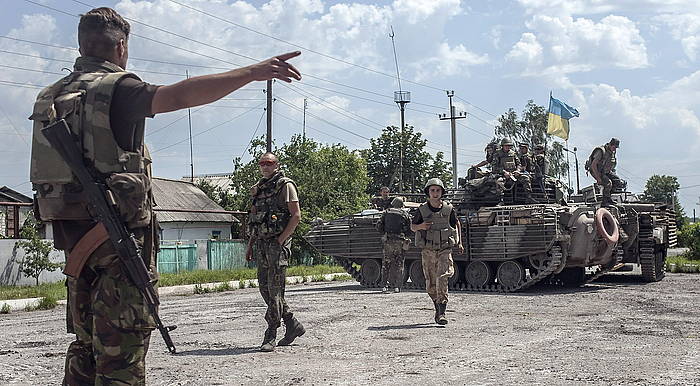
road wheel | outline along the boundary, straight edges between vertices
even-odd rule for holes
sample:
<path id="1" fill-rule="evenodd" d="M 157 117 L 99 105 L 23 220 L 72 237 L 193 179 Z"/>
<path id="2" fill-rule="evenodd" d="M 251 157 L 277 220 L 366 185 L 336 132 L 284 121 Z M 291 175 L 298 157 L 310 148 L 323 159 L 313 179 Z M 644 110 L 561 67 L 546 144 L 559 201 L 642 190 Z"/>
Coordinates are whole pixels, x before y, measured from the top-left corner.
<path id="1" fill-rule="evenodd" d="M 362 277 L 362 284 L 367 287 L 376 287 L 381 279 L 381 264 L 379 260 L 375 259 L 366 259 L 362 261 L 360 270 Z"/>
<path id="2" fill-rule="evenodd" d="M 498 267 L 496 276 L 499 284 L 506 288 L 514 288 L 520 286 L 524 282 L 525 278 L 525 270 L 523 266 L 520 262 L 514 260 L 502 262 Z"/>
<path id="3" fill-rule="evenodd" d="M 409 276 L 411 281 L 415 285 L 420 288 L 425 288 L 425 279 L 422 266 L 422 262 L 420 259 L 412 262 L 410 266 L 409 272 Z"/>
<path id="4" fill-rule="evenodd" d="M 458 262 L 453 262 L 453 275 L 449 278 L 448 283 L 448 288 L 455 288 L 457 284 L 461 279 L 461 272 L 462 270 Z"/>
<path id="5" fill-rule="evenodd" d="M 488 262 L 482 261 L 472 261 L 465 267 L 465 280 L 469 286 L 479 288 L 484 287 L 492 282 L 493 278 L 493 271 L 491 267 Z"/>

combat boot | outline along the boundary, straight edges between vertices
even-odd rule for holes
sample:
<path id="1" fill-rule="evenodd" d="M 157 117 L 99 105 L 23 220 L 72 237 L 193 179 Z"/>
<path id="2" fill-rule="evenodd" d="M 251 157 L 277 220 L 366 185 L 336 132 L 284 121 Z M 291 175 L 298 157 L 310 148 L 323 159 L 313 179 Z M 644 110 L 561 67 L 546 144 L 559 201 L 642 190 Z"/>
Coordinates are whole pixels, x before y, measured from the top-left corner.
<path id="1" fill-rule="evenodd" d="M 279 346 L 286 346 L 290 345 L 296 338 L 301 336 L 305 334 L 305 329 L 303 326 L 296 318 L 292 317 L 291 319 L 285 321 L 285 335 L 278 343 Z"/>
<path id="2" fill-rule="evenodd" d="M 435 314 L 434 316 L 435 322 L 439 324 L 440 309 L 440 305 L 436 302 L 434 302 L 435 310 Z"/>
<path id="3" fill-rule="evenodd" d="M 268 327 L 265 332 L 263 342 L 260 348 L 260 351 L 265 352 L 270 352 L 274 351 L 277 332 L 277 328 Z"/>
<path id="4" fill-rule="evenodd" d="M 449 322 L 448 321 L 445 315 L 446 310 L 446 306 L 447 303 L 439 304 L 438 305 L 438 314 L 436 314 L 436 322 L 441 325 L 445 325 Z"/>

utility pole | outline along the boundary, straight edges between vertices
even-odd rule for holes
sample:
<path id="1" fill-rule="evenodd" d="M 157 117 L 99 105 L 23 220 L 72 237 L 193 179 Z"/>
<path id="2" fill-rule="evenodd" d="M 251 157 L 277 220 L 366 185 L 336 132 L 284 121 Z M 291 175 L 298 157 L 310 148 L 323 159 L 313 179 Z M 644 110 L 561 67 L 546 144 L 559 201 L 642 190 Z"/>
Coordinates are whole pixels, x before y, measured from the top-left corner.
<path id="1" fill-rule="evenodd" d="M 191 173 L 190 182 L 192 183 L 194 182 L 193 161 L 193 152 L 192 131 L 191 110 L 190 108 L 187 109 L 188 113 L 189 133 L 190 155 L 190 161 Z M 189 79 L 189 74 L 187 69 L 186 72 L 186 78 Z"/>
<path id="2" fill-rule="evenodd" d="M 410 102 L 410 92 L 401 90 L 400 75 L 397 56 L 395 47 L 393 26 L 391 26 L 391 32 L 389 36 L 391 38 L 396 68 L 399 91 L 394 91 L 394 100 L 400 108 L 401 129 L 399 143 L 399 179 L 398 192 L 403 194 L 403 171 L 404 149 L 405 112 L 405 105 Z"/>
<path id="3" fill-rule="evenodd" d="M 467 118 L 467 113 L 460 111 L 457 115 L 455 110 L 455 106 L 453 106 L 452 99 L 454 95 L 454 90 L 448 90 L 447 95 L 449 99 L 449 116 L 446 114 L 438 114 L 440 120 L 451 120 L 451 143 L 452 159 L 453 181 L 453 188 L 457 189 L 458 185 L 458 167 L 457 162 L 456 139 L 456 120 L 458 119 Z"/>
<path id="4" fill-rule="evenodd" d="M 303 113 L 303 139 L 307 138 L 306 137 L 305 135 L 306 117 L 306 111 L 308 106 L 307 102 L 307 98 L 304 98 Z"/>
<path id="5" fill-rule="evenodd" d="M 272 94 L 272 80 L 267 80 L 267 87 L 266 91 L 267 95 L 267 123 L 266 146 L 266 151 L 271 153 L 272 149 L 272 101 L 273 103 Z"/>
<path id="6" fill-rule="evenodd" d="M 564 146 L 563 150 L 570 153 L 573 153 L 575 158 L 576 181 L 577 186 L 577 190 L 576 191 L 578 195 L 580 192 L 580 182 L 579 169 L 579 165 L 577 157 L 577 147 L 573 147 L 573 151 Z M 568 153 L 567 155 L 567 163 L 568 161 Z"/>

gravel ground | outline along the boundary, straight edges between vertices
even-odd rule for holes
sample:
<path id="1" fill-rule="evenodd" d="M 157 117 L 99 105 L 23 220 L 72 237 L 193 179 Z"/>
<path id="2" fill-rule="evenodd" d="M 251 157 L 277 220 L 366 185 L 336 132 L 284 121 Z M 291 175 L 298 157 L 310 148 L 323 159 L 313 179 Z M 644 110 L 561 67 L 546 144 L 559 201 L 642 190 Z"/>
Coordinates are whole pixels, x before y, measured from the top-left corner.
<path id="1" fill-rule="evenodd" d="M 361 287 L 352 281 L 288 286 L 287 300 L 308 331 L 290 347 L 278 347 L 274 353 L 262 353 L 257 350 L 262 339 L 264 304 L 255 288 L 203 295 L 163 297 L 162 319 L 179 327 L 172 333 L 180 354 L 168 355 L 159 335 L 155 334 L 147 360 L 149 385 L 310 384 L 475 384 L 492 385 L 515 384 L 600 385 L 700 384 L 700 311 L 699 307 L 700 275 L 670 274 L 660 283 L 645 284 L 629 273 L 608 275 L 580 289 L 537 288 L 518 294 L 451 293 L 446 328 L 433 324 L 433 306 L 425 293 L 382 294 Z M 64 309 L 18 313 L 0 316 L 0 384 L 60 384 L 65 349 L 72 338 L 64 332 Z"/>

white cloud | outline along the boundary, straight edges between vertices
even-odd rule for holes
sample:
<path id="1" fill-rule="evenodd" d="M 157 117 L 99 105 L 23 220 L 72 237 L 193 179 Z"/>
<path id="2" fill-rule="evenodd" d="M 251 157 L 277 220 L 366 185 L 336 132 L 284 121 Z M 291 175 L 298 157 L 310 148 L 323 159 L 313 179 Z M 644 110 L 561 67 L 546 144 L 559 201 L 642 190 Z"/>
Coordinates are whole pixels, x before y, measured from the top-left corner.
<path id="1" fill-rule="evenodd" d="M 468 76 L 468 69 L 472 66 L 486 64 L 489 60 L 487 54 L 480 55 L 470 51 L 461 44 L 450 48 L 449 43 L 443 42 L 438 47 L 438 51 L 435 56 L 429 57 L 417 62 L 414 66 L 417 70 L 417 80 L 420 81 L 430 78 L 451 76 L 455 75 Z"/>
<path id="2" fill-rule="evenodd" d="M 697 14 L 666 14 L 655 17 L 654 21 L 658 22 L 670 28 L 670 32 L 672 37 L 680 42 L 684 53 L 692 62 L 696 62 L 700 54 L 700 29 L 700 12 Z"/>
<path id="3" fill-rule="evenodd" d="M 525 24 L 532 32 L 523 33 L 520 40 L 512 48 L 506 57 L 510 62 L 524 68 L 523 75 L 537 75 L 548 72 L 566 73 L 588 71 L 599 68 L 618 68 L 629 69 L 642 68 L 648 65 L 647 51 L 644 40 L 634 22 L 625 17 L 612 15 L 606 16 L 598 22 L 583 18 L 575 19 L 569 16 L 555 17 L 544 15 L 537 15 Z"/>
<path id="4" fill-rule="evenodd" d="M 693 0 L 618 0 L 612 1 L 590 0 L 517 0 L 525 9 L 526 13 L 531 14 L 541 14 L 561 16 L 606 14 L 623 11 L 630 13 L 643 13 L 648 12 L 652 13 L 665 12 L 685 13 L 700 12 L 700 2 Z"/>

